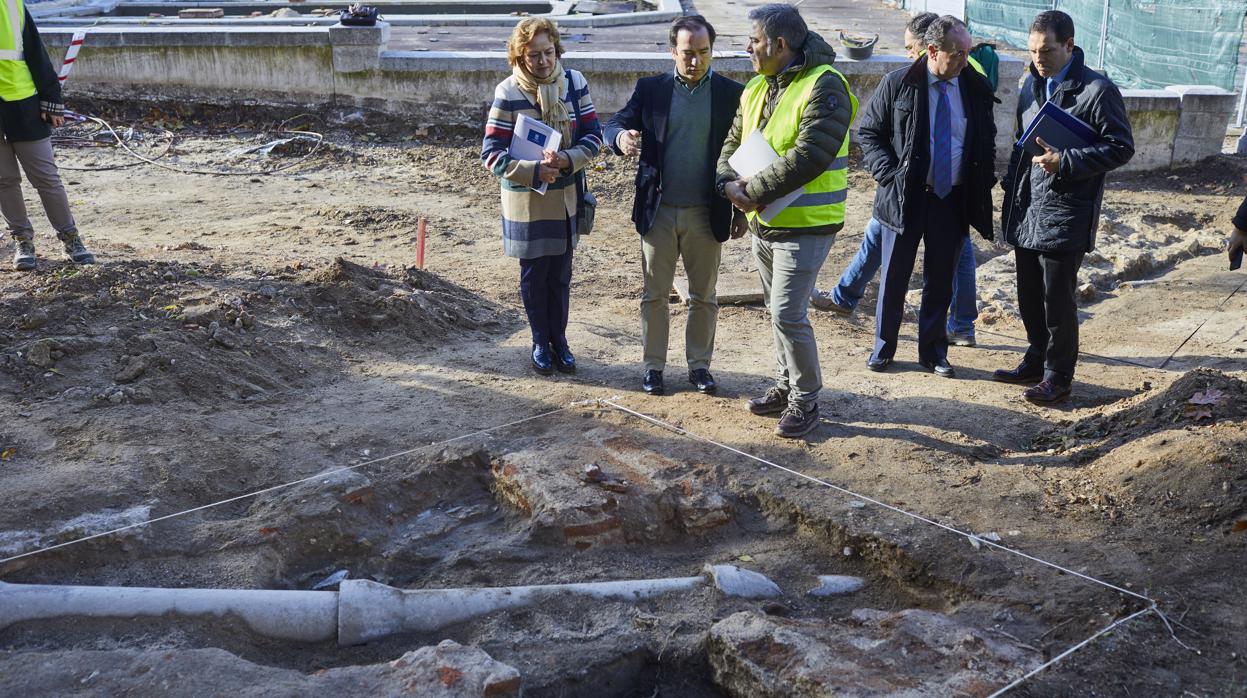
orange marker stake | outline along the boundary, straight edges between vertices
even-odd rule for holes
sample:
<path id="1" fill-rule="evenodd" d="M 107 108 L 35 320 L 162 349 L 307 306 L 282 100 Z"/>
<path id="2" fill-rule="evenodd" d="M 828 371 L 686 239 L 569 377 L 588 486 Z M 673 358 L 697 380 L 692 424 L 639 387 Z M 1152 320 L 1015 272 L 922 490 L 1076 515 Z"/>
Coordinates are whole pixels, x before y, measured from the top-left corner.
<path id="1" fill-rule="evenodd" d="M 416 266 L 419 270 L 424 268 L 425 247 L 427 231 L 427 218 L 421 217 L 418 222 L 416 261 Z"/>

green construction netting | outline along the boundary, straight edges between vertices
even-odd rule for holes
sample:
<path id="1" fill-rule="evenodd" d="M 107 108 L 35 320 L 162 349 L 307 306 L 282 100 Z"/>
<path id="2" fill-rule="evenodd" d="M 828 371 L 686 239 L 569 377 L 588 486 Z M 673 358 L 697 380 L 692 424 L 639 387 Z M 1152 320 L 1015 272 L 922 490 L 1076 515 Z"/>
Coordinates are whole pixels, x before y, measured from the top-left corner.
<path id="1" fill-rule="evenodd" d="M 1101 30 L 1106 1 L 1108 5 L 1108 29 L 1103 46 L 1103 68 L 1120 86 L 1153 88 L 1177 84 L 1206 84 L 1234 91 L 1247 0 L 982 0 L 966 0 L 966 19 L 975 35 L 993 38 L 1024 49 L 1030 23 L 1038 12 L 1057 8 L 1071 15 L 1075 23 L 1077 44 L 1084 50 L 1088 65 L 1101 66 Z"/>

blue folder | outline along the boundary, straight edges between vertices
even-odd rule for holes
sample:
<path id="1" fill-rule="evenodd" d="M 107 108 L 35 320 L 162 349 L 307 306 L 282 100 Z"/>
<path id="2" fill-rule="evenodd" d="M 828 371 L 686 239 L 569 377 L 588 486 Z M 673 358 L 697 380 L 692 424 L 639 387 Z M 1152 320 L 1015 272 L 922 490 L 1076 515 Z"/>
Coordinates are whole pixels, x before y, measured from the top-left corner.
<path id="1" fill-rule="evenodd" d="M 1099 135 L 1090 125 L 1051 102 L 1046 102 L 1015 145 L 1033 156 L 1043 155 L 1044 149 L 1035 141 L 1040 137 L 1051 147 L 1057 150 L 1063 150 L 1087 147 L 1099 141 Z"/>

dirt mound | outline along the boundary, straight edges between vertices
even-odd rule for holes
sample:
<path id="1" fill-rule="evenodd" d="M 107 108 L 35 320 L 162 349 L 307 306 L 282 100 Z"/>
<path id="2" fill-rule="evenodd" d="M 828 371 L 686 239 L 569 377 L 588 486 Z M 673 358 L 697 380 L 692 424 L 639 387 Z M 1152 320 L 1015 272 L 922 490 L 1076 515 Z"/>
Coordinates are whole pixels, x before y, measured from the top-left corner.
<path id="1" fill-rule="evenodd" d="M 311 270 L 256 271 L 252 279 L 228 274 L 223 267 L 166 262 L 133 261 L 88 267 L 63 266 L 46 275 L 20 277 L 15 292 L 0 295 L 0 317 L 13 318 L 0 332 L 0 391 L 42 398 L 62 396 L 113 403 L 159 403 L 186 397 L 199 400 L 250 399 L 280 390 L 324 383 L 338 373 L 341 361 L 325 341 L 344 333 L 355 337 L 362 331 L 397 334 L 405 345 L 424 345 L 448 334 L 497 326 L 505 317 L 503 310 L 460 288 L 419 269 L 373 270 L 338 259 Z"/>
<path id="2" fill-rule="evenodd" d="M 1047 429 L 1039 434 L 1034 443 L 1034 447 L 1064 450 L 1094 441 L 1102 448 L 1115 446 L 1163 430 L 1193 426 L 1204 426 L 1217 422 L 1247 420 L 1247 382 L 1214 370 L 1198 369 L 1184 375 L 1159 394 L 1134 398 L 1134 404 L 1112 414 L 1097 414 L 1075 422 Z"/>
<path id="3" fill-rule="evenodd" d="M 266 340 L 255 331 L 255 316 L 244 309 L 242 300 L 230 290 L 233 284 L 220 266 L 138 261 L 87 267 L 62 266 L 48 275 L 21 278 L 17 292 L 0 297 L 0 315 L 16 319 L 0 332 L 0 390 L 36 397 L 64 396 L 115 404 L 161 402 L 181 397 L 200 399 L 246 398 L 275 390 L 309 384 L 308 363 L 289 342 Z M 217 312 L 219 304 L 231 308 L 226 312 Z"/>
<path id="4" fill-rule="evenodd" d="M 504 311 L 475 294 L 440 279 L 432 273 L 410 267 L 390 268 L 370 268 L 337 258 L 327 265 L 302 274 L 298 278 L 304 288 L 301 300 L 308 305 L 295 304 L 309 317 L 333 329 L 350 332 L 361 330 L 398 333 L 420 343 L 426 343 L 441 337 L 452 331 L 464 331 L 498 327 L 508 318 Z"/>
<path id="5" fill-rule="evenodd" d="M 316 214 L 325 219 L 358 230 L 376 232 L 404 231 L 409 232 L 413 240 L 418 226 L 419 214 L 392 208 L 376 206 L 329 206 L 317 210 Z"/>
<path id="6" fill-rule="evenodd" d="M 1098 415 L 1040 434 L 1036 446 L 1067 455 L 1072 464 L 1084 464 L 1078 476 L 1050 480 L 1045 485 L 1046 512 L 1081 512 L 1113 519 L 1133 518 L 1165 526 L 1180 522 L 1204 528 L 1229 530 L 1247 513 L 1247 383 L 1217 371 L 1202 369 L 1187 373 L 1164 390 L 1110 415 Z"/>

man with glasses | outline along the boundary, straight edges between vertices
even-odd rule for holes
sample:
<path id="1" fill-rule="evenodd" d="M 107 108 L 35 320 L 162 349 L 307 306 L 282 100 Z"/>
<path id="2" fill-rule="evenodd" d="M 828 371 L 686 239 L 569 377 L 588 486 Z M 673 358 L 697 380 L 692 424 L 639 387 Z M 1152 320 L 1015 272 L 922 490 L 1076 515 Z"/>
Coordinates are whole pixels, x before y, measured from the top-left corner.
<path id="1" fill-rule="evenodd" d="M 924 280 L 918 326 L 918 358 L 921 368 L 946 378 L 956 374 L 947 357 L 948 340 L 946 321 L 957 261 L 972 226 L 988 239 L 993 237 L 991 188 L 995 184 L 993 98 L 990 82 L 967 64 L 972 39 L 963 22 L 949 15 L 934 20 L 925 32 L 926 54 L 909 67 L 887 74 L 868 105 L 858 128 L 865 163 L 878 183 L 873 214 L 883 227 L 881 289 L 876 315 L 876 338 L 867 368 L 885 372 L 894 360 L 907 292 L 920 241 L 924 243 Z"/>

